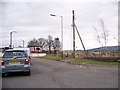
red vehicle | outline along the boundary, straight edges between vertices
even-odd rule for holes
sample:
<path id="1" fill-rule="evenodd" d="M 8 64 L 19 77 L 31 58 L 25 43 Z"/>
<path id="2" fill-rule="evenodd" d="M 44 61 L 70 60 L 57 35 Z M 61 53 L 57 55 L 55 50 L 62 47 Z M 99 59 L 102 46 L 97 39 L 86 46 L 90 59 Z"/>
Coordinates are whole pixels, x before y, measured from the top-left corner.
<path id="1" fill-rule="evenodd" d="M 39 50 L 31 50 L 31 53 L 41 53 L 43 51 Z"/>

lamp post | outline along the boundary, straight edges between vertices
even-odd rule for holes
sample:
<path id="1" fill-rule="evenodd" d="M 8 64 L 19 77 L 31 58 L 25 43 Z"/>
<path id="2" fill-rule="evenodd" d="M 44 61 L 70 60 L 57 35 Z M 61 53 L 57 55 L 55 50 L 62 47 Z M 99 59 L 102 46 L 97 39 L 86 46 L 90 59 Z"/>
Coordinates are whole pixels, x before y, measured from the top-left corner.
<path id="1" fill-rule="evenodd" d="M 12 33 L 18 33 L 15 31 L 11 31 L 10 34 L 10 48 L 12 48 Z"/>
<path id="2" fill-rule="evenodd" d="M 24 40 L 22 40 L 23 44 L 23 49 L 24 47 Z"/>
<path id="3" fill-rule="evenodd" d="M 62 57 L 63 59 L 63 16 L 59 16 L 61 19 L 61 45 Z M 59 15 L 50 14 L 50 16 L 57 16 Z"/>

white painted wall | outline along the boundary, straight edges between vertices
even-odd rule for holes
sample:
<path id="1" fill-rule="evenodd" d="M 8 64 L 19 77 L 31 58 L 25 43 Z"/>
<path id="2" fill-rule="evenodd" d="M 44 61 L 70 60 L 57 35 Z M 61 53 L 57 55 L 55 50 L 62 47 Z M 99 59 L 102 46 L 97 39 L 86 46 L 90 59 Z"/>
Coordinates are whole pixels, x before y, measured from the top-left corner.
<path id="1" fill-rule="evenodd" d="M 32 53 L 34 54 L 30 54 L 30 56 L 35 57 L 41 57 L 46 56 L 46 53 L 38 53 L 40 54 L 36 53 Z"/>

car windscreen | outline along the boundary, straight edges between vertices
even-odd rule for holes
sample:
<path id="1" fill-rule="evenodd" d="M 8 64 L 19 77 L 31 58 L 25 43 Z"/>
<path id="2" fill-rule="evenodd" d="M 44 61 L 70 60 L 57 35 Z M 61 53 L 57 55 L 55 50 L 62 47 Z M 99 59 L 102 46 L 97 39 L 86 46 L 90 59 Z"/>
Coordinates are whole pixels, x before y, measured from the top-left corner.
<path id="1" fill-rule="evenodd" d="M 13 57 L 19 58 L 23 58 L 27 57 L 27 53 L 26 55 L 25 51 L 6 51 L 4 55 L 3 54 L 3 58 L 15 58 Z"/>

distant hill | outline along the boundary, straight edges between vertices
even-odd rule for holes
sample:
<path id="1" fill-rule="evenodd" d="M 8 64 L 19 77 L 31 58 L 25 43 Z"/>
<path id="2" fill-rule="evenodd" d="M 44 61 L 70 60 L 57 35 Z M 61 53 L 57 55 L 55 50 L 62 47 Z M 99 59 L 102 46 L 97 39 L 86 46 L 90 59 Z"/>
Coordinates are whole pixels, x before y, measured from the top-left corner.
<path id="1" fill-rule="evenodd" d="M 120 51 L 120 46 L 107 46 L 106 49 L 108 52 L 118 52 L 118 48 Z M 105 47 L 100 47 L 98 48 L 88 49 L 88 51 L 95 52 L 103 52 L 105 49 Z"/>
<path id="2" fill-rule="evenodd" d="M 84 50 L 76 50 L 76 52 L 84 52 Z"/>
<path id="3" fill-rule="evenodd" d="M 106 49 L 108 52 L 118 52 L 118 48 L 120 52 L 120 45 L 119 47 L 117 46 L 107 46 Z M 105 49 L 105 47 L 99 47 L 97 48 L 89 49 L 86 51 L 95 52 L 103 52 Z M 76 50 L 76 52 L 83 52 L 83 50 Z"/>

